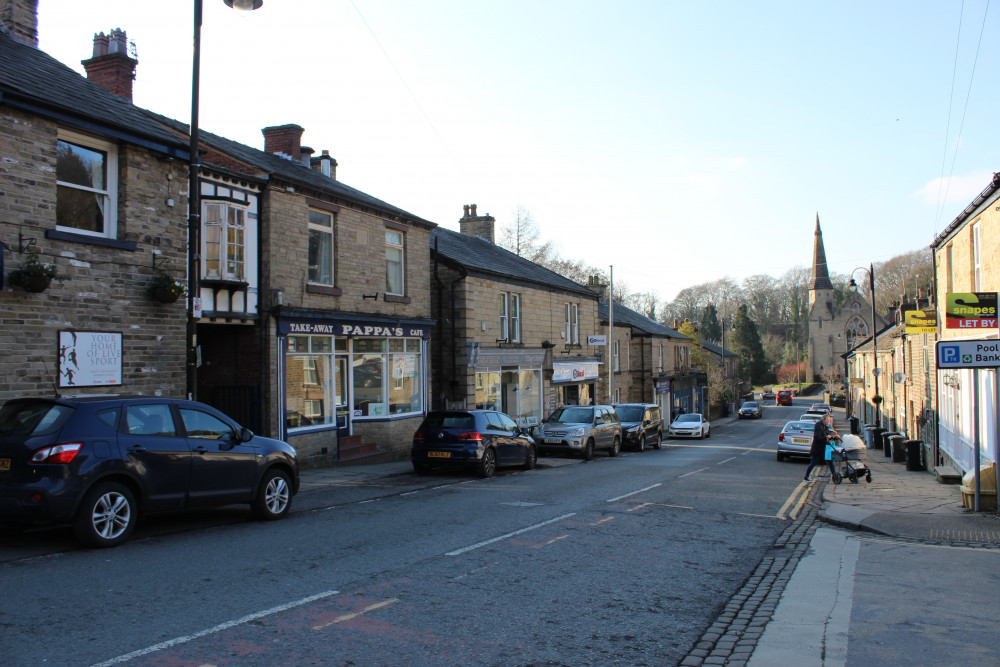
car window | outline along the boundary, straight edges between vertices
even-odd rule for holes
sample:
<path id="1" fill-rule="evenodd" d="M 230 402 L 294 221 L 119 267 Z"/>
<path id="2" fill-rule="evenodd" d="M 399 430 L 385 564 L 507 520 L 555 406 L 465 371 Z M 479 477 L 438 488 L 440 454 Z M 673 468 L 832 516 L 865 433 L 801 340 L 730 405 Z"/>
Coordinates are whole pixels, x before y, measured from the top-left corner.
<path id="1" fill-rule="evenodd" d="M 0 411 L 0 435 L 4 436 L 23 437 L 39 435 L 59 430 L 73 412 L 75 408 L 47 403 L 8 403 Z"/>
<path id="2" fill-rule="evenodd" d="M 615 407 L 621 421 L 630 422 L 635 422 L 640 421 L 642 412 L 641 406 L 633 406 L 628 405 L 624 406 Z"/>
<path id="3" fill-rule="evenodd" d="M 659 420 L 659 408 L 651 408 L 647 410 L 645 419 L 649 421 L 655 421 Z"/>
<path id="4" fill-rule="evenodd" d="M 679 415 L 677 422 L 700 422 L 701 414 L 690 413 Z"/>
<path id="5" fill-rule="evenodd" d="M 510 432 L 514 432 L 517 427 L 517 423 L 512 418 L 507 415 L 502 413 L 498 413 L 498 416 L 506 431 Z"/>
<path id="6" fill-rule="evenodd" d="M 181 408 L 180 413 L 183 424 L 188 437 L 218 440 L 233 440 L 235 435 L 231 426 L 214 415 L 198 410 L 187 408 Z"/>
<path id="7" fill-rule="evenodd" d="M 107 434 L 110 435 L 114 434 L 117 430 L 120 411 L 118 407 L 102 410 L 96 413 L 98 428 L 107 427 Z"/>
<path id="8" fill-rule="evenodd" d="M 549 421 L 561 423 L 593 423 L 595 414 L 593 408 L 585 407 L 572 406 L 568 407 L 559 408 L 550 416 Z"/>
<path id="9" fill-rule="evenodd" d="M 126 422 L 129 433 L 135 435 L 177 436 L 169 404 L 143 404 L 141 405 L 129 405 L 126 409 Z"/>
<path id="10" fill-rule="evenodd" d="M 499 414 L 495 412 L 486 412 L 484 416 L 485 416 L 489 429 L 500 431 L 506 431 L 508 430 L 501 422 Z"/>
<path id="11" fill-rule="evenodd" d="M 440 428 L 475 429 L 475 419 L 472 414 L 463 412 L 433 412 L 428 414 L 422 423 L 421 428 L 433 429 Z"/>

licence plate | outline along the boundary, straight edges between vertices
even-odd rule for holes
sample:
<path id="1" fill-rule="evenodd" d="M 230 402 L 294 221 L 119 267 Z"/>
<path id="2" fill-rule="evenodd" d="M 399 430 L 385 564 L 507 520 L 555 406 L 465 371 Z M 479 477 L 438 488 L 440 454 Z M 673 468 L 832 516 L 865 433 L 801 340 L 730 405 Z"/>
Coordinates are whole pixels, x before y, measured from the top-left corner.
<path id="1" fill-rule="evenodd" d="M 808 444 L 811 442 L 809 439 L 799 438 L 792 438 L 791 441 L 796 444 Z"/>
<path id="2" fill-rule="evenodd" d="M 9 471 L 11 467 L 11 458 L 0 458 L 0 471 Z"/>
<path id="3" fill-rule="evenodd" d="M 559 438 L 545 438 L 545 443 L 548 444 L 559 444 L 563 441 Z"/>
<path id="4" fill-rule="evenodd" d="M 450 458 L 451 454 L 450 452 L 442 451 L 429 451 L 427 454 L 428 457 L 433 458 Z"/>

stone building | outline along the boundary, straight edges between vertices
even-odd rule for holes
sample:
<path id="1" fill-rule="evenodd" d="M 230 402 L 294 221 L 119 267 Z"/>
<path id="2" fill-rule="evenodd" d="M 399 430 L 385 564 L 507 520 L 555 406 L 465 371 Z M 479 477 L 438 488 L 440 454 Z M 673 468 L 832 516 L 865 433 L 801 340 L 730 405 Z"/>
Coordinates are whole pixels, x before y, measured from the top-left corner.
<path id="1" fill-rule="evenodd" d="M 826 372 L 834 369 L 838 376 L 844 377 L 843 356 L 859 342 L 870 336 L 873 330 L 871 304 L 856 291 L 847 292 L 839 306 L 836 306 L 835 291 L 829 275 L 819 218 L 817 213 L 814 237 L 814 248 L 808 304 L 808 331 L 807 376 L 810 380 L 821 380 Z M 876 315 L 878 328 L 885 326 L 884 320 Z"/>
<path id="2" fill-rule="evenodd" d="M 183 396 L 185 385 L 185 302 L 162 303 L 150 290 L 159 273 L 184 282 L 186 271 L 186 143 L 133 106 L 126 96 L 113 94 L 37 49 L 37 3 L 33 0 L 0 0 L 0 146 L 0 378 L 0 401 L 24 395 L 110 393 Z M 17 279 L 34 262 L 55 267 L 58 278 L 50 283 Z M 105 53 L 95 53 L 96 65 L 110 58 L 135 66 L 126 49 L 108 54 L 108 37 L 101 35 Z M 124 32 L 114 34 L 115 46 L 126 45 Z"/>
<path id="3" fill-rule="evenodd" d="M 466 206 L 458 232 L 439 227 L 432 231 L 431 261 L 432 315 L 437 324 L 432 338 L 433 408 L 490 408 L 504 411 L 526 426 L 538 423 L 558 405 L 603 403 L 608 400 L 599 355 L 605 349 L 588 343 L 588 337 L 599 332 L 598 293 L 494 244 L 494 218 L 478 215 L 476 205 Z"/>
<path id="4" fill-rule="evenodd" d="M 982 339 L 995 341 L 998 337 L 996 299 L 1000 284 L 1000 211 L 1000 173 L 997 173 L 983 190 L 935 239 L 931 246 L 934 256 L 938 335 L 941 342 Z M 944 462 L 966 471 L 974 469 L 976 431 L 980 438 L 980 457 L 982 462 L 996 461 L 999 421 L 997 411 L 998 381 L 996 368 L 956 368 L 938 371 L 936 385 L 939 426 L 939 454 Z M 971 320 L 956 312 L 948 317 L 949 301 L 959 300 L 967 304 L 980 296 L 989 304 L 992 297 L 992 318 Z"/>

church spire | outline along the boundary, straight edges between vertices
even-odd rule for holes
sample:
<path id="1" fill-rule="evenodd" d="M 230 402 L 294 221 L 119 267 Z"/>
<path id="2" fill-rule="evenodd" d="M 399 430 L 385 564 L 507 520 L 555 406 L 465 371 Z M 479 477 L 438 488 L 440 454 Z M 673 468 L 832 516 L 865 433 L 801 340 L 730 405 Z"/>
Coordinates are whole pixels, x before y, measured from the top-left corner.
<path id="1" fill-rule="evenodd" d="M 817 212 L 814 245 L 814 252 L 810 290 L 829 289 L 833 289 L 832 283 L 829 277 L 827 263 L 818 214 Z"/>

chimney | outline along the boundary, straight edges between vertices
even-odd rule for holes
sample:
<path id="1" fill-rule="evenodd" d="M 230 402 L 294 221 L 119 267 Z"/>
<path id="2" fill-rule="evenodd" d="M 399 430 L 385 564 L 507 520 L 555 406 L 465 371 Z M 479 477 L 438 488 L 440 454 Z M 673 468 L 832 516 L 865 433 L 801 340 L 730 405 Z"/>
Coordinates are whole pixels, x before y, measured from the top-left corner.
<path id="1" fill-rule="evenodd" d="M 38 44 L 38 29 L 37 12 L 38 0 L 0 0 L 0 31 L 10 35 L 16 40 L 37 48 Z"/>
<path id="2" fill-rule="evenodd" d="M 265 140 L 264 152 L 279 155 L 295 161 L 301 161 L 301 137 L 304 131 L 302 127 L 292 124 L 287 125 L 266 127 L 261 130 Z"/>
<path id="3" fill-rule="evenodd" d="M 299 156 L 300 154 L 300 161 L 302 165 L 311 168 L 311 156 L 315 151 L 311 147 L 301 146 Z"/>
<path id="4" fill-rule="evenodd" d="M 310 165 L 314 171 L 318 171 L 327 177 L 336 180 L 336 170 L 337 164 L 336 160 L 331 157 L 328 150 L 323 150 L 321 156 L 317 158 L 311 158 Z"/>
<path id="5" fill-rule="evenodd" d="M 132 100 L 132 89 L 137 61 L 130 53 L 134 53 L 134 44 L 129 44 L 125 31 L 116 28 L 107 35 L 100 33 L 94 35 L 93 58 L 81 62 L 86 70 L 88 78 L 113 94 Z"/>
<path id="6" fill-rule="evenodd" d="M 460 232 L 465 235 L 476 236 L 495 244 L 494 235 L 494 227 L 495 219 L 488 214 L 481 216 L 477 216 L 477 204 L 463 205 L 464 216 L 459 220 L 460 226 Z"/>

